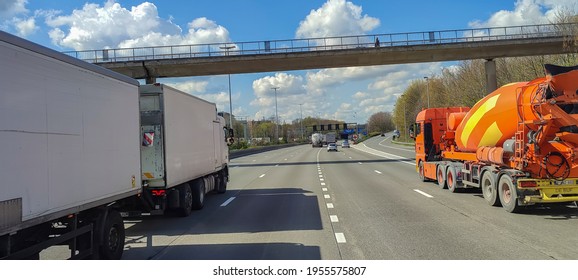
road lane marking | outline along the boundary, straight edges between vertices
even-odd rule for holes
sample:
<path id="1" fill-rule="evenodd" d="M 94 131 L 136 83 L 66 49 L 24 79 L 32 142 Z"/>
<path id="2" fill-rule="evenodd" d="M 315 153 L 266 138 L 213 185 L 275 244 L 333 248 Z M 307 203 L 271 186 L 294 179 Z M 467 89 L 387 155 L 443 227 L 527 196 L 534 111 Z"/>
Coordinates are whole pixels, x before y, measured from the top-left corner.
<path id="1" fill-rule="evenodd" d="M 325 182 L 321 182 L 321 185 L 324 186 L 327 184 Z"/>
<path id="2" fill-rule="evenodd" d="M 275 167 L 278 167 L 279 165 L 280 164 L 276 164 Z"/>
<path id="3" fill-rule="evenodd" d="M 349 157 L 349 159 L 352 159 L 352 157 Z"/>
<path id="4" fill-rule="evenodd" d="M 331 209 L 335 207 L 334 206 L 333 203 L 327 203 L 326 206 L 327 204 L 327 208 Z"/>
<path id="5" fill-rule="evenodd" d="M 335 238 L 336 236 L 337 243 L 346 243 L 346 241 L 345 237 L 343 233 L 335 233 Z"/>
<path id="6" fill-rule="evenodd" d="M 262 178 L 266 175 L 264 174 L 263 174 L 258 177 L 261 178 Z"/>
<path id="7" fill-rule="evenodd" d="M 323 173 L 320 171 L 317 173 L 320 175 Z"/>
<path id="8" fill-rule="evenodd" d="M 433 198 L 434 197 L 420 190 L 416 189 L 413 190 L 429 198 Z"/>
<path id="9" fill-rule="evenodd" d="M 326 188 L 322 188 L 323 193 L 324 192 L 327 192 L 329 190 Z"/>
<path id="10" fill-rule="evenodd" d="M 405 157 L 399 156 L 384 152 L 368 147 L 363 143 L 362 142 L 363 148 L 359 146 L 354 147 L 358 150 L 371 154 L 381 157 L 389 159 L 398 160 L 399 162 L 414 166 L 415 166 L 415 163 L 411 162 L 407 162 L 406 160 L 411 160 Z"/>
<path id="11" fill-rule="evenodd" d="M 325 197 L 323 198 L 327 199 L 331 198 L 330 195 L 327 194 L 323 196 Z"/>
<path id="12" fill-rule="evenodd" d="M 322 178 L 320 178 L 320 181 L 324 181 L 324 179 Z"/>
<path id="13" fill-rule="evenodd" d="M 225 207 L 226 206 L 233 201 L 236 197 L 230 197 L 230 198 L 226 200 L 223 204 L 219 205 L 222 207 Z"/>
<path id="14" fill-rule="evenodd" d="M 362 162 L 358 162 L 358 164 L 362 164 Z"/>
<path id="15" fill-rule="evenodd" d="M 334 222 L 339 222 L 338 216 L 336 215 L 330 215 L 330 218 L 331 222 L 336 223 Z"/>
<path id="16" fill-rule="evenodd" d="M 373 170 L 377 173 L 380 174 L 381 174 L 383 173 L 377 170 Z"/>
<path id="17" fill-rule="evenodd" d="M 319 177 L 320 178 L 322 178 L 324 176 L 320 174 Z"/>

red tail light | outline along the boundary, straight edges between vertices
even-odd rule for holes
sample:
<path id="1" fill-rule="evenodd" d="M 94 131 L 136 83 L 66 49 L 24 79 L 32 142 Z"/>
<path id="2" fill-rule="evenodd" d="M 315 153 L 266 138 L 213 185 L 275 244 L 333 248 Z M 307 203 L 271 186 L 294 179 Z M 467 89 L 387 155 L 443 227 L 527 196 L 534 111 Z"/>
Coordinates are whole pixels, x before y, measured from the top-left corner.
<path id="1" fill-rule="evenodd" d="M 152 195 L 155 196 L 164 196 L 166 194 L 166 190 L 151 190 Z"/>
<path id="2" fill-rule="evenodd" d="M 537 182 L 535 181 L 519 181 L 518 184 L 521 188 L 533 188 L 537 187 Z"/>

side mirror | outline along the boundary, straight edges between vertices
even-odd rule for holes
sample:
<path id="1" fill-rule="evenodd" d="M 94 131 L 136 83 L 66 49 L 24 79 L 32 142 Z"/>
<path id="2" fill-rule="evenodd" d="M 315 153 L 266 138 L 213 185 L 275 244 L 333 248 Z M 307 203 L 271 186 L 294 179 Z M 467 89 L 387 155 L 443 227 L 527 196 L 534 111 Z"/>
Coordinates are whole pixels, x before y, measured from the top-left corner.
<path id="1" fill-rule="evenodd" d="M 234 137 L 234 130 L 232 128 L 227 130 L 227 128 L 224 128 L 225 132 L 227 145 L 230 146 L 235 142 Z"/>
<path id="2" fill-rule="evenodd" d="M 409 137 L 413 139 L 415 139 L 414 131 L 413 127 L 410 127 L 409 130 Z"/>

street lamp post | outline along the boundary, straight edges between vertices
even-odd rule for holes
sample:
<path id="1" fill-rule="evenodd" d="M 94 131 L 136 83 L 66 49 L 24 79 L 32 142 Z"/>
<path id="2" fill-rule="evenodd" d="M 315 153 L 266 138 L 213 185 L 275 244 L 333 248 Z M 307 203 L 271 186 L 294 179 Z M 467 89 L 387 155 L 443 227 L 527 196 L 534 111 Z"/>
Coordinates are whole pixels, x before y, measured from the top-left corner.
<path id="1" fill-rule="evenodd" d="M 300 109 L 300 124 L 301 136 L 301 140 L 303 140 L 304 136 L 303 125 L 302 108 L 302 104 L 303 106 L 302 102 L 300 105 L 299 103 Z"/>
<path id="2" fill-rule="evenodd" d="M 231 88 L 231 76 L 232 75 L 228 74 L 228 85 L 230 109 L 230 119 L 229 117 L 230 124 L 230 128 L 234 127 L 233 126 L 232 119 L 232 107 Z M 226 46 L 222 46 L 219 48 L 225 50 L 225 55 L 228 56 L 229 54 L 229 50 L 236 47 L 237 46 L 228 46 L 224 45 Z"/>
<path id="3" fill-rule="evenodd" d="M 279 89 L 279 87 L 272 87 L 271 90 L 272 88 L 275 92 L 275 128 L 275 141 L 277 144 L 279 140 L 278 125 L 278 115 L 277 98 L 277 89 Z"/>
<path id="4" fill-rule="evenodd" d="M 428 78 L 427 76 L 423 78 L 426 80 L 426 87 L 427 103 L 427 108 L 431 107 L 430 106 L 429 88 L 429 77 Z"/>

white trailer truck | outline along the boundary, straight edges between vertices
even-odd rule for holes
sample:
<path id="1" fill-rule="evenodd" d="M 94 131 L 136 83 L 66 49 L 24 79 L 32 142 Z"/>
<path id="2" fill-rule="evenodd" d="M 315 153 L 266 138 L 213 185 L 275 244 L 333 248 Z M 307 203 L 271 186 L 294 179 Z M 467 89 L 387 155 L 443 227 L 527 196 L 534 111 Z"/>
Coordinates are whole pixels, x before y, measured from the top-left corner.
<path id="1" fill-rule="evenodd" d="M 138 213 L 143 210 L 152 214 L 163 214 L 168 210 L 172 210 L 181 216 L 187 216 L 195 209 L 203 208 L 205 194 L 214 190 L 219 193 L 225 193 L 228 180 L 228 165 L 229 159 L 226 139 L 228 134 L 223 117 L 217 115 L 216 105 L 165 85 L 159 84 L 140 86 L 141 136 L 141 156 L 143 191 L 144 209 L 137 204 L 133 209 Z"/>
<path id="2" fill-rule="evenodd" d="M 100 258 L 117 259 L 122 255 L 124 242 L 124 228 L 123 221 L 117 209 L 118 202 L 136 195 L 141 191 L 140 173 L 139 116 L 139 101 L 138 82 L 133 79 L 62 54 L 0 31 L 0 179 L 0 258 L 38 258 L 41 249 L 58 244 L 69 244 L 72 258 L 84 258 L 98 254 Z"/>
<path id="3" fill-rule="evenodd" d="M 183 216 L 189 215 L 192 209 L 203 208 L 205 194 L 213 190 L 222 193 L 226 190 L 228 179 L 228 150 L 225 139 L 227 132 L 223 118 L 216 114 L 216 105 L 162 85 L 139 85 L 136 80 L 62 54 L 0 31 L 0 170 L 0 259 L 39 258 L 39 252 L 54 245 L 68 245 L 73 259 L 87 258 L 120 259 L 123 253 L 125 234 L 121 213 L 146 212 L 157 214 L 172 210 Z"/>

